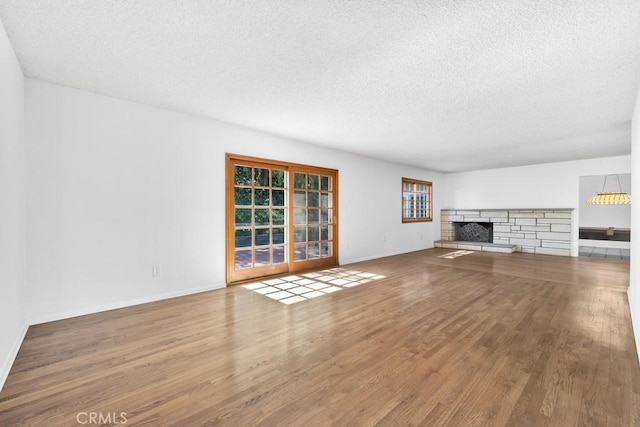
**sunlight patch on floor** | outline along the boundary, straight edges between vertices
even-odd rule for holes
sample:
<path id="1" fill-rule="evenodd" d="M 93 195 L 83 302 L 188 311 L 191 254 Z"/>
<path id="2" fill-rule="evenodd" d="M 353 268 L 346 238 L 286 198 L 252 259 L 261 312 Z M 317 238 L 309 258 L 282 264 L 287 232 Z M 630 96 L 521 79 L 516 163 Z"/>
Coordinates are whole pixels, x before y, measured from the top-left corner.
<path id="1" fill-rule="evenodd" d="M 454 259 L 458 257 L 474 253 L 474 251 L 462 250 L 452 252 L 441 255 L 437 258 Z"/>
<path id="2" fill-rule="evenodd" d="M 385 278 L 385 276 L 372 273 L 342 268 L 333 268 L 327 270 L 283 277 L 242 285 L 242 287 L 286 304 L 292 304 L 321 296 L 347 288 L 361 285 Z"/>

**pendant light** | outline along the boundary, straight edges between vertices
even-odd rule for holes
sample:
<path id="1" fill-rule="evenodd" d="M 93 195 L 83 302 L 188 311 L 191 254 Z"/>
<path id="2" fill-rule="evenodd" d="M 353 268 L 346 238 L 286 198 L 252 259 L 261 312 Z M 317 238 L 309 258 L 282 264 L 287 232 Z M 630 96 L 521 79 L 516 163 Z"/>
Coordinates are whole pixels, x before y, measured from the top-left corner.
<path id="1" fill-rule="evenodd" d="M 610 205 L 631 204 L 631 196 L 622 190 L 620 182 L 619 175 L 615 174 L 618 182 L 619 191 L 609 191 L 605 192 L 605 188 L 608 176 L 610 175 L 606 175 L 605 178 L 602 191 L 591 197 L 587 200 L 587 204 L 596 205 Z"/>

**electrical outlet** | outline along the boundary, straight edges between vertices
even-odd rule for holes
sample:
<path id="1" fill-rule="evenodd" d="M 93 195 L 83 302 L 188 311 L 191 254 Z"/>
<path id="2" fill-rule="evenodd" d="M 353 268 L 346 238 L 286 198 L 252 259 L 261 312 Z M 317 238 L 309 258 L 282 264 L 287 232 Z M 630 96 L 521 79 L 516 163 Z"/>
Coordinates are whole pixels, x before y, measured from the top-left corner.
<path id="1" fill-rule="evenodd" d="M 160 267 L 158 266 L 153 266 L 152 269 L 152 276 L 155 277 L 159 277 L 160 275 Z"/>

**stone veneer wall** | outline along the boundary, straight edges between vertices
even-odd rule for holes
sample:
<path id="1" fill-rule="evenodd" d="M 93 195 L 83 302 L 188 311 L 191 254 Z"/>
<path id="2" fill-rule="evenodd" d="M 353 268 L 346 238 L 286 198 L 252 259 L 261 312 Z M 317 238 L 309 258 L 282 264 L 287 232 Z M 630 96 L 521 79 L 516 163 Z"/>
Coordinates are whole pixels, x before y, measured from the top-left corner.
<path id="1" fill-rule="evenodd" d="M 493 222 L 493 242 L 497 244 L 506 244 L 516 246 L 516 251 L 530 253 L 567 256 L 571 256 L 571 231 L 572 209 L 507 209 L 503 210 L 441 210 L 441 239 L 453 241 L 455 237 L 453 222 Z"/>

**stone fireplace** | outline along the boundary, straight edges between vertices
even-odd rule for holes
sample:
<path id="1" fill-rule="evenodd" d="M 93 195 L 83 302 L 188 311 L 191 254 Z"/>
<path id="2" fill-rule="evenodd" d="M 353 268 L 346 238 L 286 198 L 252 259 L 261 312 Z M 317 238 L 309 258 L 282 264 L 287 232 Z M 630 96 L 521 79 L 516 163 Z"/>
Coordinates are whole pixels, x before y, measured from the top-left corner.
<path id="1" fill-rule="evenodd" d="M 461 249 L 510 253 L 517 252 L 552 255 L 571 256 L 571 249 L 572 209 L 568 208 L 564 209 L 555 208 L 553 209 L 513 209 L 491 210 L 456 210 L 446 209 L 441 211 L 441 240 L 434 242 L 434 246 L 451 249 Z"/>

